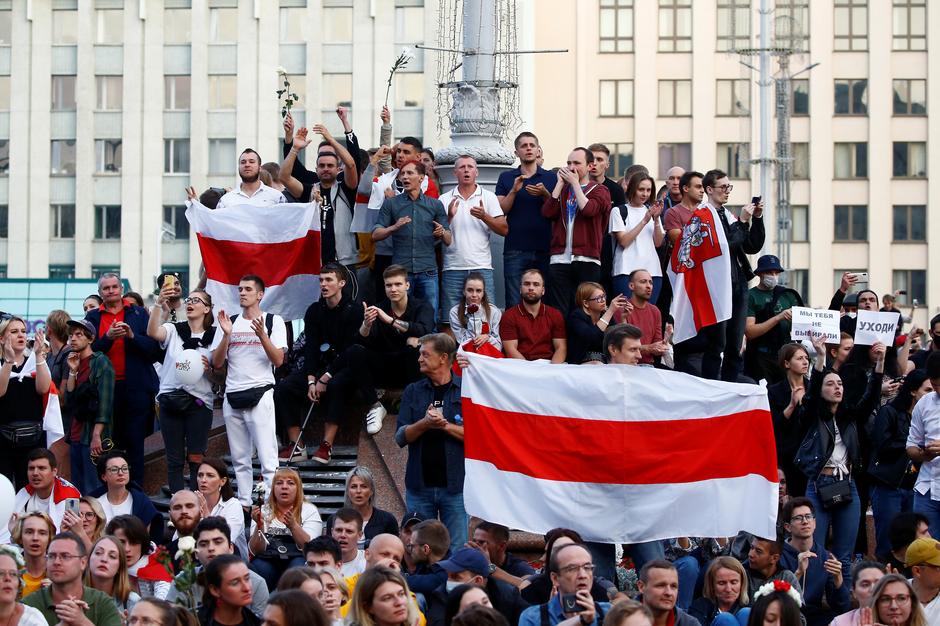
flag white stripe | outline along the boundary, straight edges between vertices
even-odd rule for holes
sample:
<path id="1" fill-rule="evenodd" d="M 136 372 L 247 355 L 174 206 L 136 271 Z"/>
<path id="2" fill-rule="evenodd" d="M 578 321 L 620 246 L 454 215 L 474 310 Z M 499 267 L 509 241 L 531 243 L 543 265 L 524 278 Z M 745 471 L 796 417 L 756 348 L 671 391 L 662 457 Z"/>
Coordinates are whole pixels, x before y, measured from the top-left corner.
<path id="1" fill-rule="evenodd" d="M 240 205 L 211 210 L 197 202 L 192 202 L 187 209 L 186 217 L 195 232 L 212 239 L 248 243 L 283 243 L 305 238 L 310 230 L 319 231 L 320 227 L 318 205 L 314 203 L 286 203 L 262 206 Z"/>
<path id="2" fill-rule="evenodd" d="M 288 321 L 298 319 L 302 319 L 310 303 L 320 298 L 319 275 L 299 274 L 288 277 L 283 284 L 267 286 L 260 306 L 262 311 L 278 314 Z M 220 282 L 209 278 L 205 288 L 212 298 L 216 315 L 223 309 L 228 316 L 241 313 L 238 294 L 238 286 Z"/>

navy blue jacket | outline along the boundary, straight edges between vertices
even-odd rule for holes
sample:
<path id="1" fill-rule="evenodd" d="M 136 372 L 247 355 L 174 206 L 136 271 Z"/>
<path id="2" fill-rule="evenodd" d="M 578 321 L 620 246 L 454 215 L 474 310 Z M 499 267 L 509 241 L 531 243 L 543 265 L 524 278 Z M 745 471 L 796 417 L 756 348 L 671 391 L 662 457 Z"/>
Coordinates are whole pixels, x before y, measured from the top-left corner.
<path id="1" fill-rule="evenodd" d="M 130 326 L 134 336 L 124 340 L 125 354 L 125 380 L 129 389 L 155 395 L 159 388 L 159 379 L 152 363 L 157 361 L 160 350 L 158 343 L 147 335 L 149 315 L 145 308 L 125 303 L 124 310 L 124 322 Z M 93 309 L 86 314 L 86 319 L 92 323 L 99 337 L 92 343 L 92 349 L 107 354 L 114 342 L 105 335 L 100 332 L 102 309 Z"/>
<path id="2" fill-rule="evenodd" d="M 848 580 L 844 580 L 841 587 L 836 587 L 834 577 L 824 570 L 824 565 L 830 554 L 826 549 L 814 542 L 811 551 L 818 556 L 809 560 L 807 571 L 801 582 L 803 589 L 804 606 L 802 610 L 810 626 L 817 624 L 828 624 L 835 615 L 844 613 L 851 609 Z M 798 571 L 798 551 L 790 544 L 785 542 L 778 566 L 794 572 Z M 823 607 L 823 596 L 829 609 Z"/>
<path id="3" fill-rule="evenodd" d="M 165 519 L 156 509 L 149 497 L 134 483 L 128 483 L 127 488 L 132 497 L 132 507 L 131 514 L 141 520 L 148 529 L 151 541 L 158 545 L 163 545 L 165 541 Z M 101 497 L 107 493 L 107 487 L 103 485 L 89 494 L 90 497 Z"/>

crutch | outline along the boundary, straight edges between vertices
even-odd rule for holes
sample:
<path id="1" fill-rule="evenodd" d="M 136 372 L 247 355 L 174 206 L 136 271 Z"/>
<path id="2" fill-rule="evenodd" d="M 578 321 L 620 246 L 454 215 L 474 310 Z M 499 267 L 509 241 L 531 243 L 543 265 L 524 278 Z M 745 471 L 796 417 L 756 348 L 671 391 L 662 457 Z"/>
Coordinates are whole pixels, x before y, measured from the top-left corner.
<path id="1" fill-rule="evenodd" d="M 294 442 L 294 446 L 291 452 L 290 458 L 287 460 L 289 465 L 292 461 L 294 456 L 297 452 L 305 430 L 312 413 L 315 403 L 311 403 L 311 405 L 301 426 L 300 431 L 300 436 L 296 442 Z"/>

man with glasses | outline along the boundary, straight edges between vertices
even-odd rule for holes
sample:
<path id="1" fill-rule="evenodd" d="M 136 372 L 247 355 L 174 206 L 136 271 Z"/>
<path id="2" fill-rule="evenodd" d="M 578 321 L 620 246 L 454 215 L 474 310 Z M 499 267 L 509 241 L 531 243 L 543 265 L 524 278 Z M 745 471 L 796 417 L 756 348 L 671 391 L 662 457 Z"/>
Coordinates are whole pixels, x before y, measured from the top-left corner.
<path id="1" fill-rule="evenodd" d="M 918 600 L 923 608 L 928 624 L 940 624 L 940 543 L 931 538 L 918 538 L 908 546 L 905 558 L 905 565 L 910 568 L 913 576 L 910 580 Z"/>
<path id="2" fill-rule="evenodd" d="M 721 381 L 737 382 L 743 370 L 742 351 L 746 317 L 745 312 L 747 301 L 748 283 L 754 276 L 747 255 L 760 253 L 766 236 L 762 218 L 763 204 L 759 199 L 756 205 L 750 203 L 743 207 L 738 218 L 724 207 L 733 188 L 726 173 L 717 169 L 706 172 L 703 183 L 707 197 L 707 204 L 715 210 L 724 229 L 730 251 L 732 287 L 732 316 L 725 324 L 725 348 L 721 371 Z"/>
<path id="3" fill-rule="evenodd" d="M 85 544 L 72 532 L 56 534 L 49 545 L 46 556 L 47 565 L 46 574 L 51 583 L 25 598 L 23 603 L 39 610 L 50 626 L 122 626 L 121 618 L 111 597 L 100 591 L 83 585 L 83 576 L 87 561 L 87 550 Z"/>
<path id="4" fill-rule="evenodd" d="M 581 626 L 595 626 L 604 623 L 604 617 L 611 608 L 611 604 L 607 602 L 595 602 L 591 595 L 594 567 L 590 551 L 582 544 L 573 543 L 561 546 L 554 551 L 549 560 L 549 569 L 552 582 L 557 591 L 546 604 L 532 606 L 523 611 L 519 619 L 519 626 L 555 626 L 559 623 L 578 616 Z"/>
<path id="5" fill-rule="evenodd" d="M 788 500 L 782 511 L 785 530 L 792 536 L 785 545 L 779 563 L 784 568 L 794 572 L 803 589 L 804 604 L 802 610 L 808 626 L 825 626 L 837 615 L 851 610 L 849 587 L 843 579 L 841 562 L 823 547 L 814 542 L 814 533 L 816 528 L 815 511 L 812 502 L 803 496 Z M 825 595 L 826 606 L 822 606 Z"/>

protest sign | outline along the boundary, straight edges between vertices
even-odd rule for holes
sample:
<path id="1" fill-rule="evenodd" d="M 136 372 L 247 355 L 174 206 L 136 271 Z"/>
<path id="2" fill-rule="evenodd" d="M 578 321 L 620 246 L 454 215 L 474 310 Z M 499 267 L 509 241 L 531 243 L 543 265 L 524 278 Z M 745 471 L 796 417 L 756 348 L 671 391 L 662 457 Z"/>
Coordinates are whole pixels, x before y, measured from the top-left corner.
<path id="1" fill-rule="evenodd" d="M 872 345 L 876 342 L 880 342 L 889 347 L 893 345 L 900 314 L 896 312 L 882 312 L 858 310 L 855 338 L 855 345 Z"/>
<path id="2" fill-rule="evenodd" d="M 812 340 L 813 336 L 823 334 L 827 343 L 838 343 L 840 335 L 839 320 L 839 311 L 814 309 L 805 307 L 792 307 L 791 330 L 791 340 Z"/>

